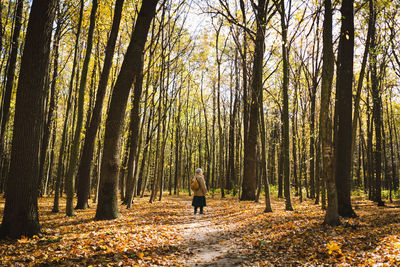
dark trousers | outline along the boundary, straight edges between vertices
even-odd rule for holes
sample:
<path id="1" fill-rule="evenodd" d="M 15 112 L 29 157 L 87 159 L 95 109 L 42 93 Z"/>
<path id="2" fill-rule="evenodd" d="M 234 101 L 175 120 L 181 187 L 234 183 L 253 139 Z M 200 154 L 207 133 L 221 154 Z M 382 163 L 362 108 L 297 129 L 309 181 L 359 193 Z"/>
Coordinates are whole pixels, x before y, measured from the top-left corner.
<path id="1" fill-rule="evenodd" d="M 203 210 L 203 206 L 199 207 L 200 209 L 200 214 L 204 214 Z M 194 214 L 197 214 L 197 211 L 198 207 L 194 207 Z"/>

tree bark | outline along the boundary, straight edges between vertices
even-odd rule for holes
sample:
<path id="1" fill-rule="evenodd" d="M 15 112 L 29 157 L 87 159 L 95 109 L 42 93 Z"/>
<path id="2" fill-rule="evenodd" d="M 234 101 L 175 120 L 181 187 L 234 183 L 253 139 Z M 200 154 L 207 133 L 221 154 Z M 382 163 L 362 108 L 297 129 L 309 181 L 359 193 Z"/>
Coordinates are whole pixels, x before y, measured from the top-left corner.
<path id="1" fill-rule="evenodd" d="M 137 166 L 136 159 L 137 161 L 137 155 L 138 136 L 140 125 L 140 118 L 139 114 L 141 94 L 142 94 L 143 74 L 139 73 L 134 87 L 133 106 L 131 111 L 130 120 L 130 126 L 131 140 L 129 150 L 130 150 L 129 154 L 128 167 L 127 186 L 126 199 L 127 208 L 131 208 L 131 205 L 133 201 L 134 191 L 134 186 L 135 182 L 134 180 L 135 166 Z"/>
<path id="2" fill-rule="evenodd" d="M 88 206 L 88 202 L 90 190 L 91 164 L 93 158 L 96 136 L 101 120 L 101 115 L 106 91 L 112 64 L 119 27 L 120 26 L 121 16 L 124 0 L 116 0 L 114 11 L 114 16 L 109 38 L 107 42 L 103 67 L 96 95 L 96 100 L 95 104 L 85 139 L 82 151 L 82 155 L 78 170 L 77 181 L 77 202 L 76 209 L 86 209 Z"/>
<path id="3" fill-rule="evenodd" d="M 328 203 L 325 215 L 324 224 L 334 226 L 340 224 L 338 209 L 337 193 L 336 189 L 334 171 L 332 164 L 332 122 L 329 115 L 330 113 L 330 102 L 334 69 L 334 59 L 332 39 L 332 7 L 331 0 L 324 0 L 324 4 L 325 10 L 323 26 L 323 59 L 322 74 L 321 97 L 320 119 L 319 127 L 322 158 L 321 178 L 322 183 L 326 180 Z M 321 203 L 324 203 L 325 188 L 323 184 L 322 185 Z"/>
<path id="4" fill-rule="evenodd" d="M 23 55 L 21 61 L 21 67 L 17 91 L 13 141 L 12 142 L 11 162 L 6 192 L 6 199 L 3 219 L 0 228 L 0 238 L 18 238 L 22 236 L 32 237 L 40 232 L 37 197 L 38 197 L 38 166 L 43 113 L 41 102 L 44 96 L 44 86 L 49 60 L 50 42 L 52 26 L 55 12 L 56 1 L 34 0 L 32 4 L 27 30 Z"/>
<path id="5" fill-rule="evenodd" d="M 354 101 L 354 113 L 352 123 L 352 150 L 351 154 L 353 158 L 355 144 L 356 142 L 357 124 L 359 116 L 360 103 L 361 97 L 361 91 L 363 83 L 367 62 L 369 51 L 371 36 L 372 27 L 372 23 L 374 23 L 373 10 L 373 0 L 369 1 L 370 8 L 369 6 L 370 11 L 368 23 L 367 37 L 364 50 L 363 56 L 360 73 L 359 75 L 357 87 L 356 94 Z"/>
<path id="6" fill-rule="evenodd" d="M 288 47 L 288 43 L 287 36 L 288 26 L 286 20 L 286 16 L 284 0 L 280 0 L 278 5 L 276 1 L 277 8 L 280 14 L 281 23 L 282 51 L 283 73 L 283 79 L 282 90 L 283 94 L 282 117 L 282 156 L 283 162 L 282 162 L 284 189 L 285 203 L 285 207 L 286 211 L 292 211 L 293 209 L 291 202 L 290 189 L 290 158 L 289 121 L 289 99 L 288 95 L 289 79 L 289 66 Z"/>
<path id="7" fill-rule="evenodd" d="M 267 161 L 266 154 L 267 156 L 266 139 L 265 141 L 266 137 L 265 125 L 263 107 L 264 106 L 260 105 L 260 129 L 261 141 L 261 145 L 262 153 L 261 151 L 262 157 L 262 163 L 261 161 L 262 167 L 262 173 L 264 185 L 265 197 L 265 207 L 264 211 L 265 213 L 272 212 L 271 202 L 270 197 L 269 183 L 267 173 Z"/>
<path id="8" fill-rule="evenodd" d="M 69 89 L 68 93 L 67 104 L 65 115 L 62 135 L 61 140 L 61 144 L 59 153 L 56 187 L 52 212 L 59 213 L 59 198 L 62 193 L 62 182 L 64 175 L 64 170 L 68 157 L 69 152 L 65 153 L 67 147 L 67 151 L 68 151 L 67 138 L 69 121 L 70 117 L 70 113 L 72 105 L 73 85 L 74 78 L 78 60 L 80 37 L 83 13 L 83 6 L 82 8 L 83 1 L 81 3 L 75 41 L 74 50 L 74 56 L 73 63 L 69 85 Z M 63 157 L 65 160 L 64 162 Z"/>
<path id="9" fill-rule="evenodd" d="M 56 107 L 56 88 L 58 72 L 59 49 L 59 45 L 61 38 L 61 29 L 62 25 L 61 18 L 59 10 L 57 12 L 57 25 L 55 34 L 54 38 L 53 49 L 54 53 L 53 72 L 49 98 L 50 98 L 49 108 L 44 128 L 44 131 L 41 148 L 40 155 L 39 176 L 38 174 L 39 187 L 44 175 L 44 167 L 45 163 L 46 153 L 48 149 L 50 136 L 51 132 L 51 126 L 53 119 L 54 110 Z"/>
<path id="10" fill-rule="evenodd" d="M 374 201 L 378 203 L 378 206 L 384 206 L 381 196 L 382 162 L 382 134 L 381 130 L 382 120 L 382 116 L 381 112 L 382 108 L 381 99 L 381 94 L 379 89 L 377 73 L 377 64 L 376 37 L 376 27 L 375 22 L 376 16 L 376 12 L 373 0 L 370 0 L 370 15 L 372 16 L 371 29 L 371 40 L 370 47 L 371 51 L 370 62 L 371 90 L 373 108 L 372 106 L 372 115 L 374 124 L 375 134 L 375 144 L 373 153 L 374 165 L 375 179 L 374 188 L 375 192 L 374 197 Z"/>
<path id="11" fill-rule="evenodd" d="M 15 75 L 15 71 L 17 60 L 18 51 L 18 47 L 20 43 L 19 39 L 21 30 L 22 22 L 23 0 L 16 0 L 16 7 L 14 25 L 14 29 L 11 42 L 11 49 L 10 54 L 8 59 L 6 79 L 6 82 L 2 98 L 3 98 L 3 102 L 1 108 L 1 112 L 0 145 L 0 157 L 3 157 L 3 150 L 5 147 L 5 136 L 7 123 L 9 119 L 10 111 L 11 98 L 14 85 Z"/>
<path id="12" fill-rule="evenodd" d="M 80 79 L 79 92 L 77 92 L 79 96 L 77 106 L 77 119 L 76 124 L 75 131 L 72 142 L 70 163 L 66 175 L 66 191 L 67 195 L 66 208 L 66 216 L 74 216 L 73 199 L 74 194 L 75 190 L 75 181 L 74 176 L 79 157 L 79 147 L 81 139 L 81 132 L 83 127 L 84 105 L 84 99 L 86 86 L 87 76 L 91 54 L 93 42 L 93 35 L 95 26 L 96 14 L 98 5 L 97 0 L 92 0 L 92 8 L 90 18 L 90 22 L 88 35 L 87 40 L 87 46 Z"/>
<path id="13" fill-rule="evenodd" d="M 158 0 L 149 0 L 142 3 L 132 35 L 131 40 L 114 87 L 107 119 L 105 133 L 103 155 L 101 166 L 101 172 L 99 192 L 99 201 L 96 212 L 95 218 L 99 220 L 104 219 L 117 219 L 120 215 L 118 205 L 118 174 L 120 162 L 119 152 L 120 150 L 120 139 L 122 131 L 125 112 L 130 89 L 142 70 L 143 66 L 143 58 L 144 48 L 151 22 L 154 16 Z"/>
<path id="14" fill-rule="evenodd" d="M 266 0 L 258 0 L 257 11 L 256 17 L 257 27 L 253 66 L 252 87 L 252 100 L 250 106 L 250 112 L 249 125 L 246 143 L 244 145 L 244 171 L 242 185 L 242 191 L 241 200 L 255 200 L 257 177 L 256 178 L 257 156 L 256 149 L 257 145 L 259 110 L 259 104 L 262 100 L 260 98 L 262 91 L 263 62 L 265 30 L 266 12 Z"/>
<path id="15" fill-rule="evenodd" d="M 338 199 L 338 211 L 340 216 L 347 217 L 357 217 L 351 206 L 351 157 L 352 123 L 352 96 L 354 39 L 354 27 L 353 0 L 342 1 L 341 14 L 342 20 L 337 60 L 336 96 L 335 105 L 334 128 L 335 147 L 334 151 L 335 163 L 335 176 Z"/>

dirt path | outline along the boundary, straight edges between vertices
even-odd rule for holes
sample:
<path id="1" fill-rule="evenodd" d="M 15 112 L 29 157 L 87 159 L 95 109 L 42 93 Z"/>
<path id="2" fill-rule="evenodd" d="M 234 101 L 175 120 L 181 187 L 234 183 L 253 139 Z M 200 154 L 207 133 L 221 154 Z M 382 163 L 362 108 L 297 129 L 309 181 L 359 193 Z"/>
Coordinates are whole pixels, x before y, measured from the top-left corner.
<path id="1" fill-rule="evenodd" d="M 211 215 L 213 212 L 212 207 L 207 207 L 205 215 L 192 215 L 192 220 L 186 224 L 180 226 L 183 231 L 184 241 L 187 245 L 186 249 L 181 260 L 184 266 L 240 266 L 244 265 L 249 266 L 251 265 L 250 260 L 245 256 L 243 256 L 246 249 L 239 246 L 233 237 L 228 233 L 226 229 L 212 223 L 211 219 Z M 188 213 L 191 209 L 191 202 L 179 199 L 176 201 L 183 201 L 188 207 Z M 235 229 L 235 225 L 234 227 L 230 227 L 229 232 Z"/>

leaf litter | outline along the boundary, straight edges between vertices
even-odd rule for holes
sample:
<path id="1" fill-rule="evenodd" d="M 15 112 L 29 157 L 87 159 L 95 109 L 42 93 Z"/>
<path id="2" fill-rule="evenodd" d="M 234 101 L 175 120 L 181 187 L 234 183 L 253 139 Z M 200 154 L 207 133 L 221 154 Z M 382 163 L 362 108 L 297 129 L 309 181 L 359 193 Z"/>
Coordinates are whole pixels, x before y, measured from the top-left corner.
<path id="1" fill-rule="evenodd" d="M 67 218 L 63 212 L 52 214 L 52 198 L 39 198 L 39 208 L 42 233 L 31 238 L 24 237 L 15 241 L 0 241 L 0 265 L 57 265 L 78 266 L 82 265 L 111 266 L 229 266 L 335 265 L 348 266 L 358 265 L 371 266 L 395 266 L 400 264 L 400 233 L 399 202 L 389 203 L 384 207 L 377 207 L 373 202 L 355 198 L 353 202 L 358 218 L 348 219 L 342 218 L 342 225 L 335 227 L 323 226 L 324 211 L 310 199 L 300 203 L 297 199 L 293 199 L 294 211 L 288 212 L 284 210 L 284 199 L 272 199 L 273 213 L 264 213 L 264 204 L 232 199 L 207 198 L 206 215 L 193 215 L 190 198 L 186 195 L 174 196 L 165 195 L 162 202 L 149 203 L 147 198 L 135 199 L 135 203 L 130 210 L 120 205 L 121 219 L 105 221 L 94 221 L 95 205 L 86 210 L 76 210 L 76 216 Z M 0 217 L 4 209 L 4 199 L 0 199 Z M 65 210 L 65 200 L 61 199 L 60 211 Z"/>

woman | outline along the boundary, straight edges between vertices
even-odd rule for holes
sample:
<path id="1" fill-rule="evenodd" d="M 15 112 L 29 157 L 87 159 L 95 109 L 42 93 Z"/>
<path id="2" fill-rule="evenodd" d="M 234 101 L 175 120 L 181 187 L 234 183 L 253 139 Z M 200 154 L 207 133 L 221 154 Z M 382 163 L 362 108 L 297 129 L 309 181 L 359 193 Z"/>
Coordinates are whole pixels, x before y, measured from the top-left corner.
<path id="1" fill-rule="evenodd" d="M 198 168 L 195 172 L 195 176 L 194 178 L 197 182 L 199 186 L 196 190 L 193 190 L 194 194 L 193 200 L 192 202 L 192 206 L 194 206 L 194 214 L 198 213 L 197 212 L 197 209 L 200 208 L 200 214 L 204 214 L 203 209 L 204 206 L 206 206 L 206 200 L 205 196 L 207 192 L 207 188 L 205 182 L 202 169 Z"/>

